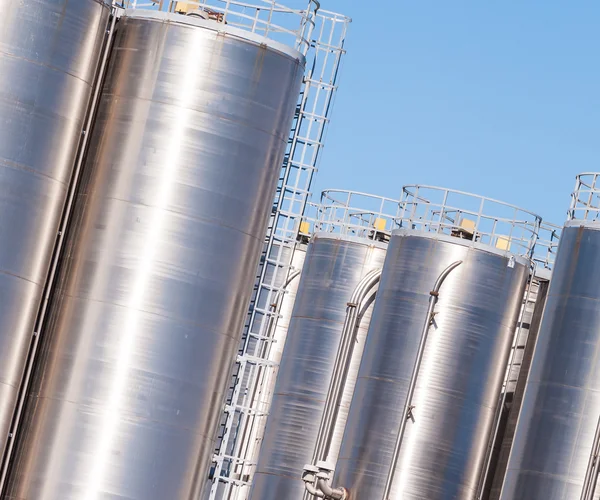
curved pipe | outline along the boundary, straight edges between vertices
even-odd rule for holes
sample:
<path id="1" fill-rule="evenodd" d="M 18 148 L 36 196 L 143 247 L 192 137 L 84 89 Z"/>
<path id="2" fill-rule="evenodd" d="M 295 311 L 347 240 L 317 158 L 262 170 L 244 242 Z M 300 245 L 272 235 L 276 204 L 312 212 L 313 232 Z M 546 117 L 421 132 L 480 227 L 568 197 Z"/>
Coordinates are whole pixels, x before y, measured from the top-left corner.
<path id="1" fill-rule="evenodd" d="M 359 309 L 361 304 L 365 299 L 371 289 L 380 281 L 382 270 L 378 269 L 369 272 L 357 285 L 347 305 L 347 310 L 338 349 L 334 363 L 334 367 L 327 395 L 326 402 L 318 434 L 313 457 L 314 464 L 320 461 L 327 461 L 334 427 L 337 419 L 340 401 L 342 397 L 355 342 L 356 329 L 360 320 Z"/>
<path id="2" fill-rule="evenodd" d="M 332 374 L 327 394 L 325 406 L 318 433 L 313 456 L 313 464 L 326 461 L 330 449 L 334 426 L 337 420 L 339 405 L 342 396 L 353 351 L 356 329 L 361 318 L 360 307 L 376 284 L 380 281 L 382 270 L 376 268 L 365 275 L 355 288 L 347 305 L 347 310 Z M 347 492 L 345 488 L 332 489 L 327 480 L 320 478 L 317 483 L 317 492 L 325 495 L 326 498 L 343 499 L 347 498 Z M 307 493 L 304 498 L 308 500 L 310 495 L 317 496 L 305 481 Z"/>
<path id="3" fill-rule="evenodd" d="M 409 387 L 401 421 L 400 427 L 395 444 L 392 459 L 385 486 L 383 500 L 389 500 L 389 497 L 398 461 L 407 421 L 411 417 L 413 407 L 412 401 L 428 335 L 430 326 L 433 318 L 434 309 L 439 297 L 439 291 L 444 281 L 453 270 L 462 264 L 462 261 L 456 261 L 447 267 L 438 277 L 430 294 L 428 309 L 422 332 L 417 354 L 410 381 Z"/>
<path id="4" fill-rule="evenodd" d="M 317 486 L 320 491 L 324 493 L 325 498 L 336 500 L 346 500 L 348 496 L 346 489 L 342 487 L 334 489 L 329 485 L 326 479 L 320 478 L 317 482 Z"/>

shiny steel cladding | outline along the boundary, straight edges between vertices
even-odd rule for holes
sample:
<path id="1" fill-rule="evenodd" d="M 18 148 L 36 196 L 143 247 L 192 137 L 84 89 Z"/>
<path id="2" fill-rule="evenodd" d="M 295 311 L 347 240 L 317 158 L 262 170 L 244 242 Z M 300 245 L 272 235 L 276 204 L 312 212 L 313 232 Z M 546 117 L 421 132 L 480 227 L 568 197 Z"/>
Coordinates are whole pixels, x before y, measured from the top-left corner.
<path id="1" fill-rule="evenodd" d="M 598 436 L 600 409 L 600 365 L 597 360 L 600 347 L 600 288 L 600 226 L 598 222 L 600 194 L 600 173 L 586 173 L 578 175 L 567 222 L 563 228 L 545 309 L 526 384 L 511 451 L 500 497 L 504 500 L 516 500 L 522 498 L 543 498 L 549 500 L 588 500 L 599 498 L 600 492 L 596 486 L 598 476 Z"/>
<path id="2" fill-rule="evenodd" d="M 128 13 L 120 20 L 73 221 L 28 406 L 28 411 L 6 498 L 33 500 L 84 500 L 115 498 L 133 500 L 197 500 L 208 476 L 217 424 L 248 303 L 303 71 L 303 59 L 299 52 L 212 21 L 190 20 L 183 16 L 150 12 Z"/>
<path id="3" fill-rule="evenodd" d="M 478 483 L 486 460 L 488 443 L 529 269 L 527 258 L 512 258 L 504 252 L 455 237 L 401 229 L 393 233 L 390 243 L 339 457 L 334 484 L 348 489 L 352 498 L 380 499 L 383 495 L 422 330 L 432 287 L 442 272 L 454 263 L 462 261 L 461 265 L 450 273 L 441 288 L 414 393 L 412 418 L 408 420 L 392 484 L 390 500 L 439 500 L 452 498 L 464 500 L 477 498 Z"/>
<path id="4" fill-rule="evenodd" d="M 73 2 L 65 0 L 0 0 L 0 457 L 5 446 L 29 347 L 33 336 L 35 324 L 72 175 L 109 18 L 109 8 L 100 2 L 89 0 Z"/>
<path id="5" fill-rule="evenodd" d="M 357 284 L 371 270 L 382 268 L 387 244 L 366 239 L 317 233 L 310 242 L 302 273 L 275 388 L 273 400 L 250 498 L 254 500 L 300 500 L 304 497 L 305 489 L 301 476 L 303 466 L 312 461 L 318 432 L 346 314 L 347 305 Z M 331 460 L 335 462 L 364 342 L 372 308 L 368 307 L 359 326 L 352 360 L 332 446 L 333 454 Z"/>
<path id="6" fill-rule="evenodd" d="M 600 345 L 600 229 L 596 223 L 571 221 L 563 230 L 544 315 L 526 387 L 501 496 L 502 500 L 516 500 L 522 498 L 543 498 L 547 500 L 579 500 L 582 492 L 584 480 L 600 412 L 600 364 L 598 360 Z"/>
<path id="7" fill-rule="evenodd" d="M 522 311 L 508 372 L 501 418 L 498 427 L 491 464 L 487 477 L 487 482 L 483 500 L 498 500 L 514 436 L 519 410 L 521 406 L 532 357 L 536 344 L 553 268 L 562 228 L 553 224 L 543 222 L 540 227 L 533 257 L 535 265 L 525 294 Z"/>

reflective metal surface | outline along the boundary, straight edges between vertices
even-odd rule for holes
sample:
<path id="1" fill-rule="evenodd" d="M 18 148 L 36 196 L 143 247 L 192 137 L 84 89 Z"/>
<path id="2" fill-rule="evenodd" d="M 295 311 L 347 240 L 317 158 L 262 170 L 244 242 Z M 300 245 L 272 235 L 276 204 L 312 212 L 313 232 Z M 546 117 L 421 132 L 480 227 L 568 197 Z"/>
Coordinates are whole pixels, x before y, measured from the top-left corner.
<path id="1" fill-rule="evenodd" d="M 442 271 L 454 262 L 463 261 L 442 285 L 414 394 L 413 420 L 408 420 L 392 485 L 390 500 L 417 500 L 476 499 L 498 398 L 504 376 L 528 273 L 528 260 L 516 257 L 513 263 L 509 253 L 485 245 L 455 237 L 410 230 L 398 230 L 392 235 L 343 439 L 333 484 L 350 489 L 350 498 L 381 499 L 390 465 L 432 287 Z"/>
<path id="2" fill-rule="evenodd" d="M 28 351 L 33 334 L 37 315 L 73 170 L 109 15 L 109 8 L 93 0 L 73 2 L 65 0 L 0 0 L 0 456 L 4 450 Z"/>
<path id="3" fill-rule="evenodd" d="M 500 413 L 488 470 L 486 476 L 485 488 L 482 496 L 483 500 L 498 500 L 503 478 L 505 473 L 517 419 L 536 341 L 546 301 L 549 284 L 559 242 L 562 227 L 543 221 L 538 234 L 538 240 L 534 249 L 532 274 L 530 275 L 523 302 L 515 340 L 512 347 L 506 379 L 500 399 Z"/>
<path id="4" fill-rule="evenodd" d="M 250 295 L 303 70 L 298 52 L 273 50 L 267 40 L 260 45 L 211 21 L 196 21 L 152 12 L 127 15 L 120 20 L 90 150 L 53 302 L 11 478 L 7 498 L 34 500 L 126 499 L 131 500 L 196 500 L 207 478 L 222 401 Z"/>
<path id="5" fill-rule="evenodd" d="M 358 283 L 369 271 L 383 267 L 386 244 L 348 236 L 331 236 L 318 232 L 309 245 L 289 328 L 264 439 L 250 496 L 251 500 L 301 500 L 304 496 L 304 484 L 301 479 L 303 465 L 312 461 L 317 435 L 346 313 L 346 305 Z M 364 314 L 358 332 L 332 445 L 330 459 L 334 463 L 340 443 L 372 309 L 370 303 Z"/>
<path id="6" fill-rule="evenodd" d="M 572 221 L 563 230 L 542 323 L 527 382 L 507 471 L 500 498 L 507 500 L 526 498 L 552 500 L 579 500 L 600 411 L 600 364 L 597 359 L 600 346 L 600 287 L 600 229 L 596 222 Z"/>

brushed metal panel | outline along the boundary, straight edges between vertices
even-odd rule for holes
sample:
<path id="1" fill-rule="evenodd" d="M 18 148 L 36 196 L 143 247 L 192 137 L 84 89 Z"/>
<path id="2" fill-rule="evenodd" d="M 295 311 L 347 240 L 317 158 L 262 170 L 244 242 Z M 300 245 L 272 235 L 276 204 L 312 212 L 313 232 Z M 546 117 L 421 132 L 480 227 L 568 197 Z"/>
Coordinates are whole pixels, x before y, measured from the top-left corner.
<path id="1" fill-rule="evenodd" d="M 578 227 L 573 223 L 564 227 L 564 236 L 561 240 L 543 319 L 526 386 L 501 495 L 502 500 L 517 499 L 525 492 L 533 498 L 542 498 L 553 484 L 552 499 L 569 500 L 580 496 L 600 410 L 600 367 L 598 361 L 600 349 L 600 290 L 597 285 L 600 280 L 600 232 L 596 228 Z"/>
<path id="2" fill-rule="evenodd" d="M 254 500 L 301 500 L 304 495 L 304 485 L 301 479 L 303 466 L 312 461 L 314 450 L 347 308 L 347 304 L 360 280 L 371 270 L 381 268 L 385 257 L 385 245 L 364 240 L 333 237 L 317 233 L 309 245 L 305 260 L 274 392 L 273 400 L 250 497 Z M 360 324 L 332 442 L 329 460 L 335 463 L 356 378 L 372 309 L 369 304 Z"/>
<path id="3" fill-rule="evenodd" d="M 187 23 L 182 16 L 152 19 L 132 13 L 120 19 L 72 221 L 27 408 L 28 412 L 8 489 L 8 498 L 35 500 L 123 499 L 132 500 L 197 500 L 207 479 L 224 395 L 246 313 L 303 71 L 302 60 L 226 32 Z"/>
<path id="4" fill-rule="evenodd" d="M 88 0 L 73 2 L 65 0 L 0 0 L 0 395 L 0 454 L 4 450 L 45 281 L 48 271 L 88 106 L 110 10 L 99 2 Z"/>
<path id="5" fill-rule="evenodd" d="M 441 290 L 434 323 L 426 348 L 413 400 L 415 421 L 408 423 L 390 498 L 406 500 L 475 499 L 477 486 L 485 459 L 498 395 L 501 388 L 528 273 L 527 262 L 518 258 L 511 269 L 507 255 L 463 245 L 460 240 L 450 237 L 423 236 L 416 232 L 400 231 L 393 234 L 390 243 L 337 465 L 334 484 L 348 488 L 353 498 L 381 498 L 390 464 L 432 286 L 441 272 L 452 262 L 462 260 L 463 264 L 448 277 Z"/>

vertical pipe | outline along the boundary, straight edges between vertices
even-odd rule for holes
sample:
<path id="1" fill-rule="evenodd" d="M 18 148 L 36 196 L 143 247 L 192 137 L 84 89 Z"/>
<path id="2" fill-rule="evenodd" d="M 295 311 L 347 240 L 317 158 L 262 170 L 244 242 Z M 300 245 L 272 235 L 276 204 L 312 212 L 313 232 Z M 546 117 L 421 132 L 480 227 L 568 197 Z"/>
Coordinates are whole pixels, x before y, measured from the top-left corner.
<path id="1" fill-rule="evenodd" d="M 406 423 L 411 414 L 413 408 L 412 401 L 428 335 L 435 306 L 439 297 L 439 291 L 441 286 L 449 274 L 463 262 L 457 261 L 447 267 L 439 276 L 430 294 L 429 304 L 427 313 L 423 328 L 415 362 L 412 373 L 399 431 L 397 437 L 393 453 L 392 459 L 385 486 L 383 500 L 389 500 L 389 498 L 398 461 L 401 447 L 406 427 Z"/>
<path id="2" fill-rule="evenodd" d="M 326 461 L 332 437 L 332 430 L 336 424 L 339 404 L 342 397 L 349 365 L 352 356 L 354 341 L 354 335 L 360 317 L 358 309 L 369 291 L 380 281 L 382 269 L 369 272 L 360 282 L 355 289 L 348 304 L 348 308 L 334 365 L 334 369 L 327 395 L 326 404 L 318 433 L 313 459 L 313 465 L 320 461 Z"/>
<path id="3" fill-rule="evenodd" d="M 598 477 L 598 456 L 600 452 L 600 418 L 599 418 L 590 455 L 586 472 L 581 496 L 581 500 L 593 500 Z"/>

